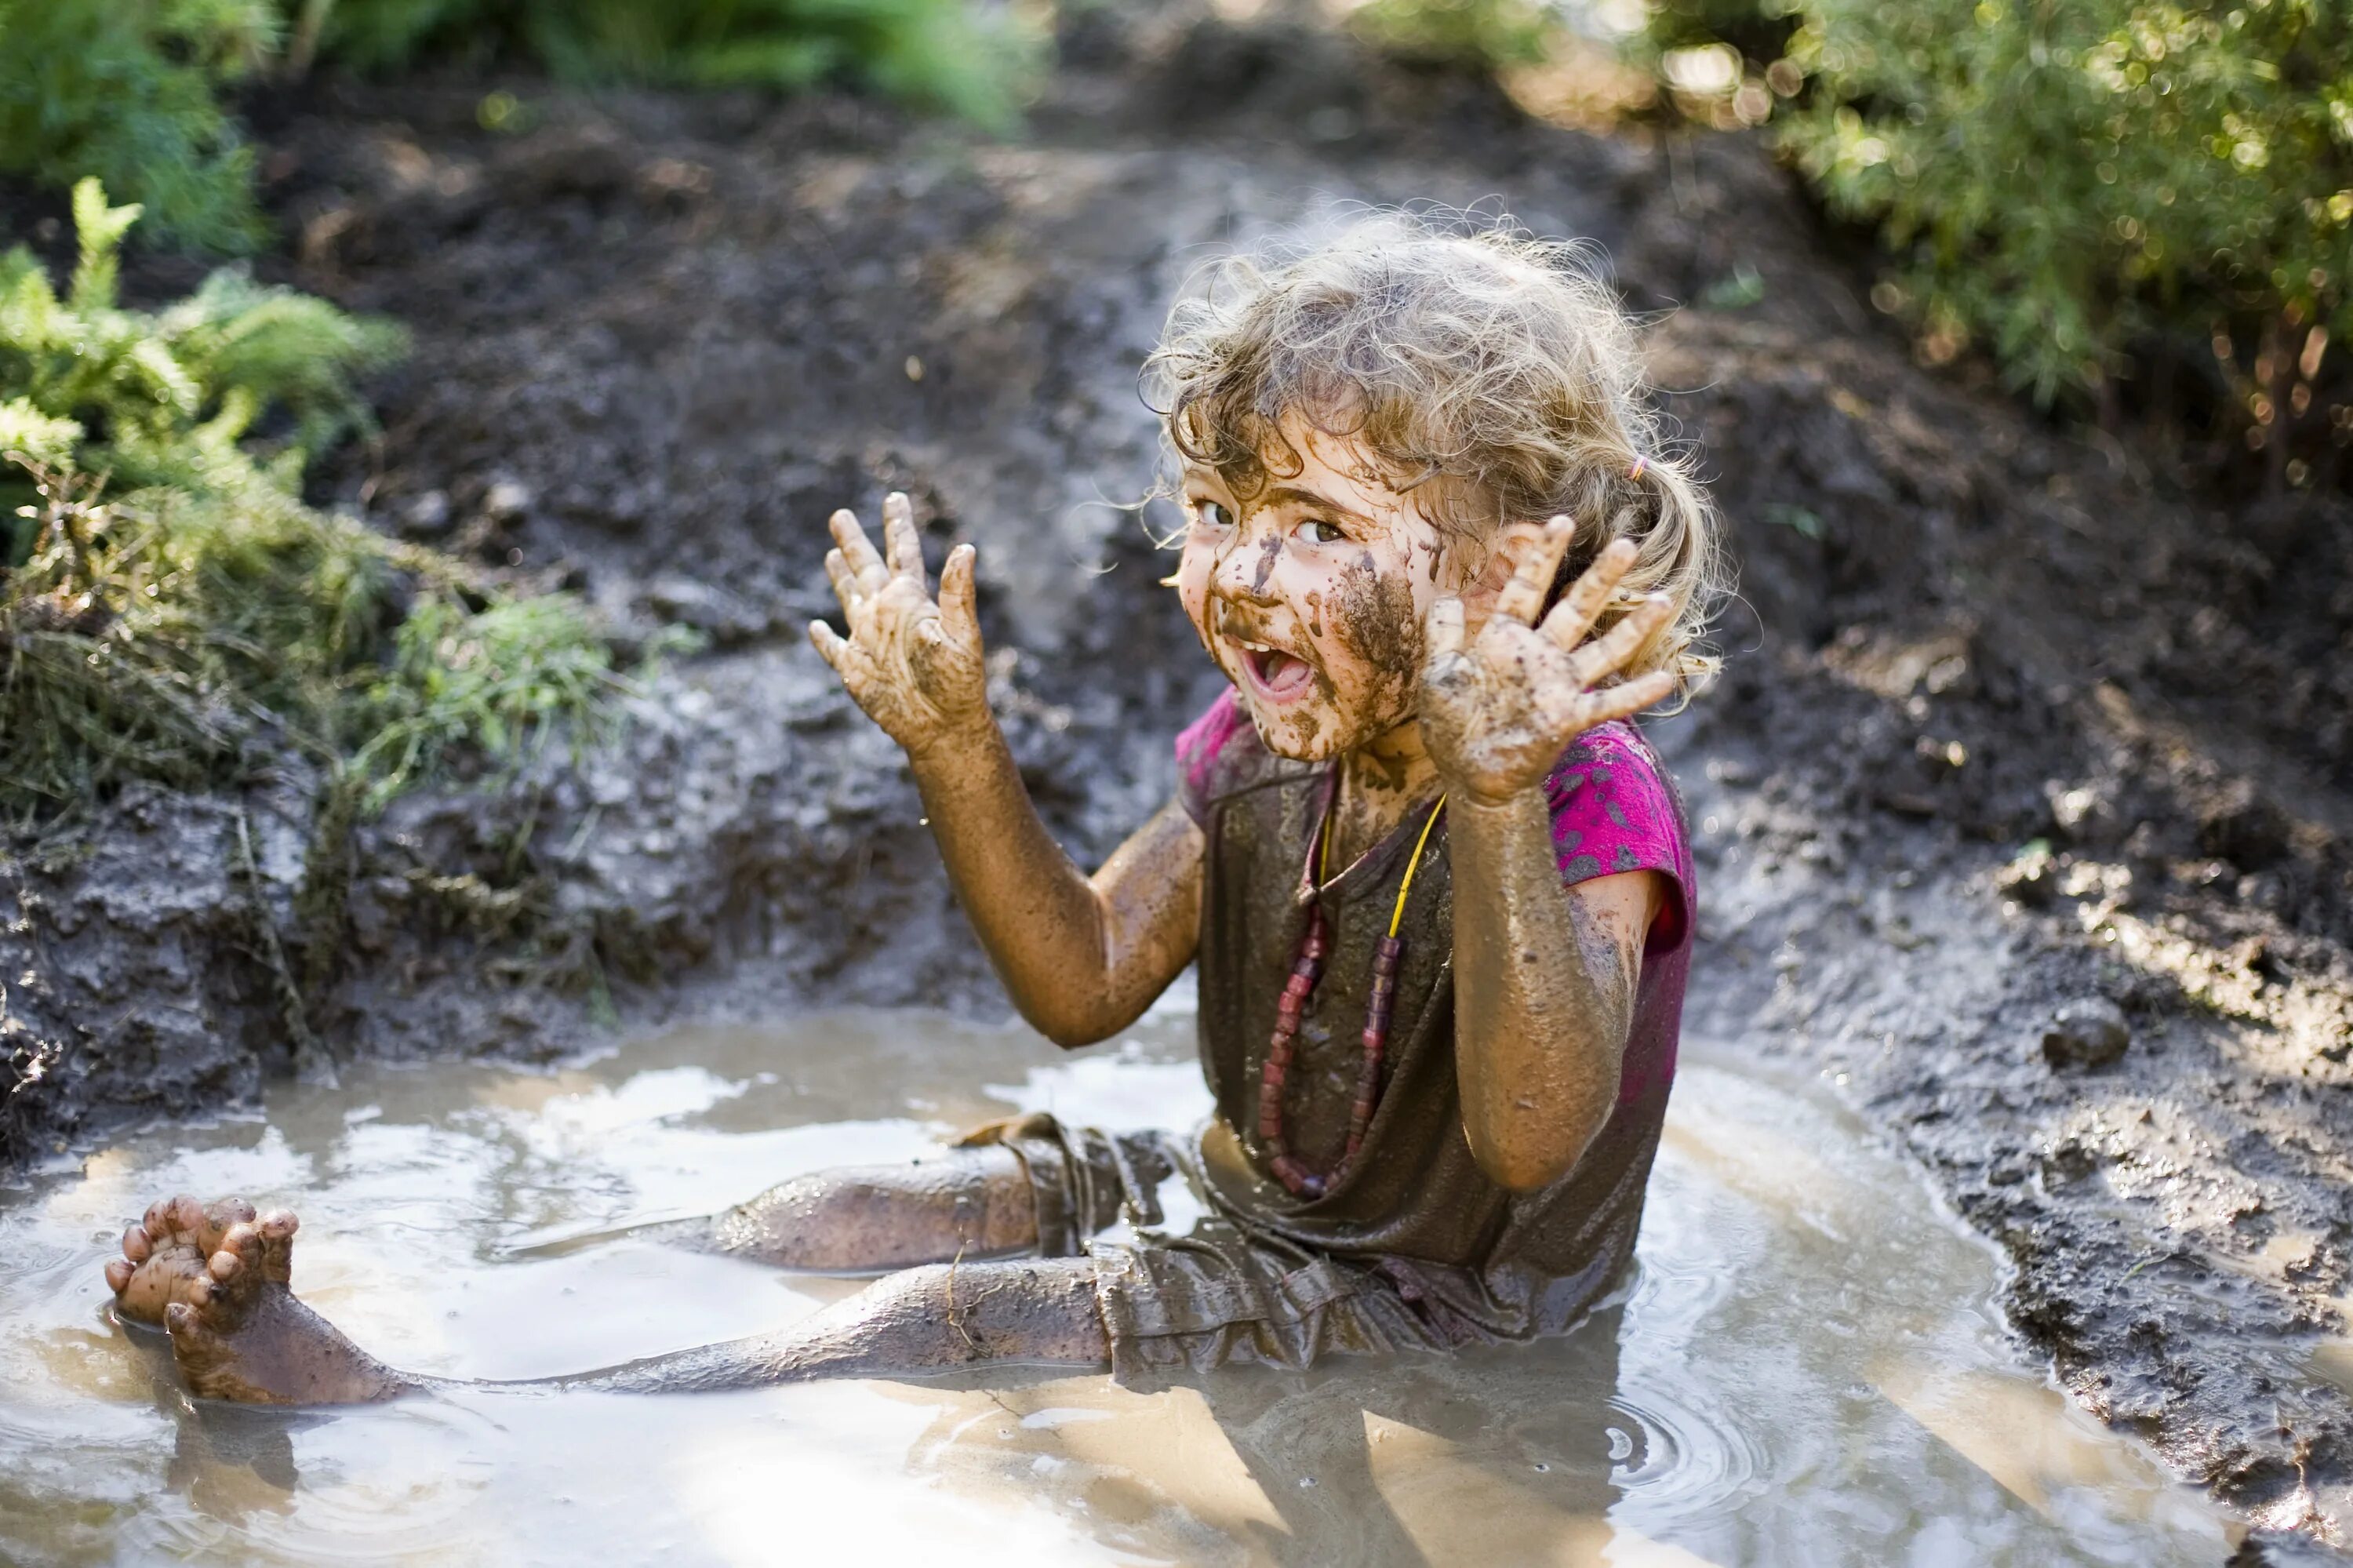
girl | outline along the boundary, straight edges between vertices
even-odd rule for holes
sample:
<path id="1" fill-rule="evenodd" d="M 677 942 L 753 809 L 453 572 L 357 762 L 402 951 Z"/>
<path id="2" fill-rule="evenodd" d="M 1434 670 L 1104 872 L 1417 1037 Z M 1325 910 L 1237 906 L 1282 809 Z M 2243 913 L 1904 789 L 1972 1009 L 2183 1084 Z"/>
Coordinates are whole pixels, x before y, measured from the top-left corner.
<path id="1" fill-rule="evenodd" d="M 1628 717 L 1677 695 L 1708 663 L 1694 647 L 1717 582 L 1712 513 L 1680 461 L 1656 446 L 1624 317 L 1566 249 L 1493 232 L 1458 236 L 1391 216 L 1278 263 L 1232 260 L 1174 314 L 1150 366 L 1187 515 L 1175 585 L 1201 642 L 1232 686 L 1177 739 L 1177 795 L 1089 877 L 1045 833 L 987 704 L 971 546 L 951 552 L 934 594 L 905 497 L 885 501 L 882 551 L 842 512 L 827 562 L 849 634 L 815 623 L 810 635 L 861 708 L 904 748 L 957 894 L 1017 1007 L 1046 1036 L 1076 1048 L 1124 1030 L 1188 964 L 1198 964 L 1201 1054 L 1218 1112 L 1198 1136 L 1107 1134 L 1036 1116 L 980 1129 L 941 1160 L 787 1181 L 683 1238 L 797 1268 L 895 1269 L 866 1291 L 786 1331 L 558 1381 L 650 1391 L 912 1371 L 996 1359 L 1144 1368 L 1248 1359 L 1297 1368 L 1326 1351 L 1432 1350 L 1561 1332 L 1609 1289 L 1630 1256 L 1672 1075 L 1693 927 L 1693 873 L 1673 786 Z M 178 1198 L 152 1209 L 107 1272 L 125 1317 L 165 1322 L 191 1387 L 214 1397 L 288 1402 L 375 1400 L 428 1383 L 371 1360 L 286 1289 L 293 1216 Z M 1182 1237 L 1159 1233 L 1158 1185 L 1177 1171 L 1199 1188 L 1208 1217 Z M 1089 1240 L 1124 1216 L 1138 1240 Z"/>

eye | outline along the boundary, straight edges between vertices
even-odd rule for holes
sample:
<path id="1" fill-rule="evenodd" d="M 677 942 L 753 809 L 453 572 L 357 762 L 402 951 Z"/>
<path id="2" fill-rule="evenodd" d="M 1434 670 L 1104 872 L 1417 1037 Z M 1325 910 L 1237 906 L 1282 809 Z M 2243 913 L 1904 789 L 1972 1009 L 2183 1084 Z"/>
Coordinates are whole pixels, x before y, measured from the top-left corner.
<path id="1" fill-rule="evenodd" d="M 1214 529 L 1224 529 L 1233 525 L 1235 519 L 1230 510 L 1222 503 L 1212 499 L 1198 498 L 1191 503 L 1195 520 L 1203 526 Z"/>
<path id="2" fill-rule="evenodd" d="M 1311 519 L 1302 524 L 1301 528 L 1314 544 L 1328 544 L 1339 542 L 1346 537 L 1345 531 L 1338 524 L 1324 519 Z"/>

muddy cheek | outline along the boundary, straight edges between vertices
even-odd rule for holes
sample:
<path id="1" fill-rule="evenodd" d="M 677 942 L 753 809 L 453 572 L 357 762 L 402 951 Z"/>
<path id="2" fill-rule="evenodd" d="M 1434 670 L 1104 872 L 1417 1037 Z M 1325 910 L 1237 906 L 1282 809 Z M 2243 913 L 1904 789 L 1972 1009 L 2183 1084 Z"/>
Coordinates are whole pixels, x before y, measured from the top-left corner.
<path id="1" fill-rule="evenodd" d="M 1363 697 L 1366 719 L 1394 720 L 1407 714 L 1421 659 L 1421 627 L 1410 584 L 1402 573 L 1381 574 L 1366 558 L 1350 567 L 1333 605 L 1340 646 L 1370 674 Z"/>

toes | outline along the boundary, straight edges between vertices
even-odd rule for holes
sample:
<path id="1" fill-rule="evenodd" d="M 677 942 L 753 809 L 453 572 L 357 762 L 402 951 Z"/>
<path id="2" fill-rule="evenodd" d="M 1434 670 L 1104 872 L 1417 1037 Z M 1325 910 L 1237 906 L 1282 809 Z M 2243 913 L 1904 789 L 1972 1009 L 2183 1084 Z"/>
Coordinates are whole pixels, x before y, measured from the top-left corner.
<path id="1" fill-rule="evenodd" d="M 199 1246 L 207 1253 L 217 1249 L 224 1234 L 236 1224 L 252 1221 L 257 1215 L 252 1204 L 239 1198 L 224 1198 L 206 1206 L 197 1236 Z"/>
<path id="2" fill-rule="evenodd" d="M 191 1293 L 190 1298 L 201 1304 L 224 1295 L 223 1289 L 242 1279 L 269 1277 L 266 1256 L 269 1246 L 258 1224 L 248 1221 L 232 1224 L 223 1237 L 221 1247 L 211 1255 L 206 1266 L 206 1298 L 200 1298 Z"/>
<path id="3" fill-rule="evenodd" d="M 164 1324 L 170 1335 L 175 1355 L 185 1368 L 194 1360 L 198 1365 L 206 1366 L 217 1360 L 222 1347 L 219 1340 L 207 1326 L 199 1308 L 190 1302 L 175 1301 L 165 1308 Z"/>
<path id="4" fill-rule="evenodd" d="M 122 1238 L 121 1248 L 124 1258 L 133 1266 L 145 1262 L 151 1255 L 153 1247 L 150 1233 L 143 1225 L 134 1224 L 126 1229 Z"/>
<path id="5" fill-rule="evenodd" d="M 149 1207 L 141 1223 L 141 1227 L 151 1239 L 157 1242 L 168 1242 L 170 1234 L 170 1222 L 173 1213 L 174 1201 L 170 1199 L 159 1199 Z"/>
<path id="6" fill-rule="evenodd" d="M 119 1298 L 129 1284 L 134 1271 L 134 1265 L 125 1258 L 109 1261 L 104 1266 L 104 1275 L 110 1288 Z"/>
<path id="7" fill-rule="evenodd" d="M 299 1226 L 299 1219 L 292 1212 L 281 1209 L 262 1217 L 259 1224 L 261 1241 L 259 1268 L 263 1277 L 281 1285 L 290 1284 L 291 1240 Z"/>
<path id="8" fill-rule="evenodd" d="M 194 1240 L 200 1235 L 206 1218 L 204 1207 L 194 1196 L 181 1194 L 171 1200 L 171 1226 L 176 1239 Z"/>
<path id="9" fill-rule="evenodd" d="M 221 1245 L 206 1262 L 204 1272 L 185 1292 L 185 1298 L 205 1311 L 205 1316 L 217 1326 L 243 1310 L 259 1282 L 287 1283 L 290 1260 L 287 1235 L 294 1228 L 291 1214 L 274 1214 L 259 1221 L 247 1220 L 231 1224 L 221 1238 Z"/>
<path id="10" fill-rule="evenodd" d="M 249 1304 L 249 1293 L 207 1272 L 200 1272 L 190 1280 L 180 1293 L 180 1302 L 194 1313 L 194 1320 L 211 1332 L 227 1333 L 238 1327 Z M 171 1308 L 166 1308 L 167 1324 Z"/>
<path id="11" fill-rule="evenodd" d="M 235 1356 L 230 1344 L 206 1325 L 198 1310 L 185 1303 L 174 1303 L 166 1310 L 164 1326 L 168 1331 L 175 1361 L 191 1391 L 202 1398 L 251 1398 L 235 1374 Z"/>

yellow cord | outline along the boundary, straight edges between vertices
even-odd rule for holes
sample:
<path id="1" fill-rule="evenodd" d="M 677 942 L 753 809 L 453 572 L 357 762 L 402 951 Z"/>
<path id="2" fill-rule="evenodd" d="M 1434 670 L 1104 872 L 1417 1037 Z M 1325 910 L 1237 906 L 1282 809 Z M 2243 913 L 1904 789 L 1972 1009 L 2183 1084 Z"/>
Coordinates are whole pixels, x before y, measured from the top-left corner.
<path id="1" fill-rule="evenodd" d="M 1400 887 L 1387 935 L 1393 939 L 1399 930 L 1411 885 L 1424 851 L 1446 800 L 1446 795 L 1441 793 L 1433 805 L 1419 837 Z M 1319 831 L 1317 880 L 1319 888 L 1330 881 L 1329 866 L 1332 811 L 1329 808 Z M 1336 806 L 1336 789 L 1333 802 Z"/>
<path id="2" fill-rule="evenodd" d="M 1401 885 L 1388 932 L 1388 938 L 1395 938 L 1400 927 L 1408 896 L 1424 849 L 1445 803 L 1446 797 L 1442 792 L 1432 808 L 1418 841 Z"/>

